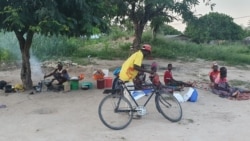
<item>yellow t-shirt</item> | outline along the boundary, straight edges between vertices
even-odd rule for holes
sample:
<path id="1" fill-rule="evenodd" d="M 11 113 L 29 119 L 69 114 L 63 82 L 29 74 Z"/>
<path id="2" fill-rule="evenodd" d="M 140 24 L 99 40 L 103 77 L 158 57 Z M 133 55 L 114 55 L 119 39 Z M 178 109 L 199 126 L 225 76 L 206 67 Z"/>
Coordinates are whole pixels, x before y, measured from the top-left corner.
<path id="1" fill-rule="evenodd" d="M 119 76 L 122 81 L 131 81 L 135 78 L 138 73 L 138 71 L 134 69 L 134 64 L 137 64 L 135 65 L 141 66 L 143 59 L 143 54 L 140 49 L 139 51 L 138 51 L 133 54 L 123 63 Z"/>

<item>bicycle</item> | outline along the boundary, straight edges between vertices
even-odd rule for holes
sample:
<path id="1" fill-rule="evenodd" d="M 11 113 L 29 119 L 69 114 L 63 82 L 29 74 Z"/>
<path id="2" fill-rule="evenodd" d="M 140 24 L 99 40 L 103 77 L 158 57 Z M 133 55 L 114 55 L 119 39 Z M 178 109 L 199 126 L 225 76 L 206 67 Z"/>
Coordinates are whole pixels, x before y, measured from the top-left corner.
<path id="1" fill-rule="evenodd" d="M 151 90 L 152 94 L 149 95 L 147 99 L 143 105 L 139 105 L 135 98 L 133 97 L 132 92 L 136 90 L 128 88 L 132 86 L 126 86 L 126 83 L 123 82 L 119 80 L 119 87 L 115 89 L 106 89 L 102 92 L 105 94 L 110 94 L 106 96 L 101 100 L 101 101 L 98 108 L 98 114 L 101 121 L 105 126 L 109 128 L 114 130 L 118 130 L 126 128 L 131 122 L 134 116 L 134 113 L 137 113 L 137 115 L 142 116 L 146 114 L 146 107 L 150 99 L 155 95 L 155 102 L 157 111 L 162 114 L 162 116 L 172 122 L 177 122 L 181 120 L 182 116 L 182 108 L 180 104 L 176 98 L 175 98 L 171 92 L 165 91 L 164 92 L 164 87 L 158 87 L 152 83 L 144 85 L 145 90 Z M 129 98 L 133 100 L 130 102 L 124 95 L 124 91 L 127 91 Z M 135 107 L 132 106 L 131 102 L 135 103 Z"/>

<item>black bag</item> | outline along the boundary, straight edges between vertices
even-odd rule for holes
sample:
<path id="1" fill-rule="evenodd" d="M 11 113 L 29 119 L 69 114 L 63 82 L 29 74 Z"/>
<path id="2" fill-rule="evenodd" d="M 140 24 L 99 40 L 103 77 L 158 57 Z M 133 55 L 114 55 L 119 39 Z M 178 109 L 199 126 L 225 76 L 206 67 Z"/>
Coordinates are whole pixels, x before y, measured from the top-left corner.
<path id="1" fill-rule="evenodd" d="M 12 85 L 6 85 L 5 88 L 5 93 L 9 93 L 13 92 Z"/>
<path id="2" fill-rule="evenodd" d="M 0 83 L 0 89 L 3 89 L 7 84 L 7 82 L 3 80 L 1 80 Z"/>

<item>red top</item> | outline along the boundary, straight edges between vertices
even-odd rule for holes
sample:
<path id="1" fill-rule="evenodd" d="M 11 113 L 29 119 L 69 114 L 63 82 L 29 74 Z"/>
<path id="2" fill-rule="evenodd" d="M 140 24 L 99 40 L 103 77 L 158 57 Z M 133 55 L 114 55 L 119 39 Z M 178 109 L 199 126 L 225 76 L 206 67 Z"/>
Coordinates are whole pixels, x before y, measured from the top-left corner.
<path id="1" fill-rule="evenodd" d="M 219 74 L 215 80 L 216 85 L 217 84 L 227 82 L 227 78 L 221 78 Z"/>
<path id="2" fill-rule="evenodd" d="M 161 84 L 159 75 L 156 73 L 155 74 L 148 76 L 150 77 L 153 84 L 157 86 L 159 86 Z"/>
<path id="3" fill-rule="evenodd" d="M 213 71 L 209 72 L 209 77 L 212 77 L 213 81 L 214 82 L 217 77 L 220 73 L 220 71 L 215 71 L 211 70 Z"/>
<path id="4" fill-rule="evenodd" d="M 168 70 L 166 72 L 165 70 L 164 76 L 164 80 L 165 84 L 168 84 L 170 81 L 171 80 L 173 79 L 172 72 Z"/>

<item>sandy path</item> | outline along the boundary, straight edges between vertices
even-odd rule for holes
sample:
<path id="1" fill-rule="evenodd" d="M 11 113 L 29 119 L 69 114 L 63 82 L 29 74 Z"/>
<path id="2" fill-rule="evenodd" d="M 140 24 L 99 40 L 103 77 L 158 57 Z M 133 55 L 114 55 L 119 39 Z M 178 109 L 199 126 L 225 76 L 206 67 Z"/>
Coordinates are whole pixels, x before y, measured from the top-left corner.
<path id="1" fill-rule="evenodd" d="M 189 102 L 181 103 L 183 110 L 183 119 L 179 122 L 175 123 L 171 123 L 158 113 L 152 99 L 147 108 L 148 114 L 139 120 L 133 120 L 129 126 L 123 130 L 116 131 L 106 128 L 99 119 L 97 111 L 99 102 L 105 95 L 102 94 L 102 90 L 94 88 L 90 90 L 77 90 L 69 92 L 45 92 L 33 95 L 27 93 L 13 93 L 6 96 L 0 90 L 0 104 L 5 104 L 7 108 L 0 108 L 0 141 L 78 141 L 86 140 L 99 141 L 108 141 L 112 140 L 117 141 L 126 141 L 149 140 L 159 141 L 163 140 L 178 141 L 214 141 L 225 140 L 232 141 L 237 140 L 244 141 L 248 141 L 250 123 L 248 121 L 250 114 L 250 101 L 234 101 L 221 98 L 204 90 L 198 89 L 199 97 L 198 101 L 194 103 Z M 186 73 L 176 75 L 176 78 L 182 78 L 182 80 L 198 79 L 208 79 L 203 76 L 209 72 L 210 64 L 206 62 L 191 63 L 183 64 L 180 62 L 174 62 L 173 65 L 180 69 L 176 69 L 175 73 L 180 72 Z M 233 67 L 229 67 L 229 79 L 232 78 L 244 79 L 244 81 L 249 81 L 250 77 L 242 77 L 249 74 L 247 70 L 239 70 Z M 11 82 L 19 82 L 11 77 L 14 72 L 18 72 L 18 70 L 0 72 L 0 78 L 7 79 Z M 110 67 L 107 60 L 106 64 L 102 63 L 93 67 Z M 166 62 L 160 62 L 160 66 L 167 66 Z M 193 68 L 199 66 L 203 66 L 197 70 Z M 148 63 L 153 62 L 149 60 Z M 163 74 L 163 72 L 158 73 Z"/>

